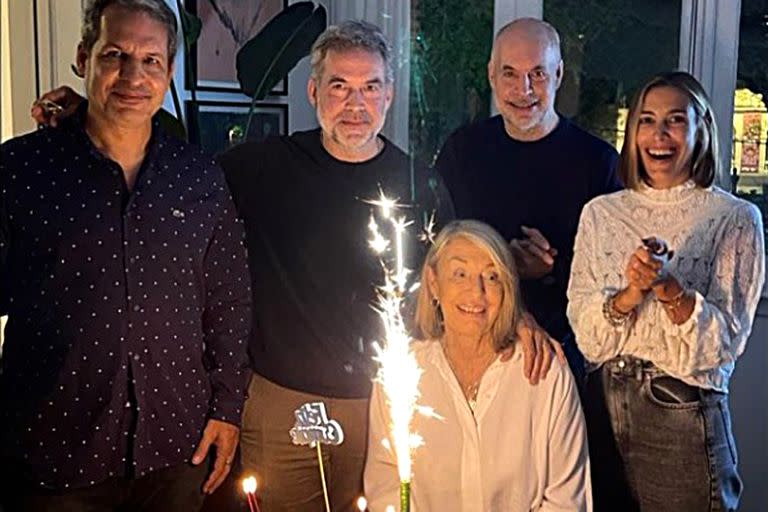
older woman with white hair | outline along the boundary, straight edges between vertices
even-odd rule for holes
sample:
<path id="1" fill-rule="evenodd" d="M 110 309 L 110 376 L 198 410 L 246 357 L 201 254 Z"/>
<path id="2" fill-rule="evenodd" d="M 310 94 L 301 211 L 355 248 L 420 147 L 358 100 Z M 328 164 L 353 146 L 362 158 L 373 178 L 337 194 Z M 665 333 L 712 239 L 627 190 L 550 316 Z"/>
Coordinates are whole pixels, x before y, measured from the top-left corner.
<path id="1" fill-rule="evenodd" d="M 415 319 L 422 341 L 414 342 L 413 351 L 423 372 L 419 386 L 421 404 L 432 406 L 442 419 L 416 416 L 413 426 L 425 443 L 415 452 L 412 483 L 412 509 L 416 511 L 468 511 L 591 510 L 591 489 L 585 427 L 573 378 L 566 366 L 556 365 L 539 386 L 531 386 L 524 376 L 522 351 L 518 350 L 505 362 L 498 355 L 513 342 L 515 329 L 522 313 L 518 276 L 507 242 L 488 225 L 476 221 L 464 220 L 451 222 L 440 232 L 424 263 Z M 386 447 L 390 422 L 385 394 L 378 384 L 373 389 L 370 410 L 369 450 L 365 471 L 365 487 L 371 511 L 382 511 L 398 502 L 399 481 L 394 453 Z"/>

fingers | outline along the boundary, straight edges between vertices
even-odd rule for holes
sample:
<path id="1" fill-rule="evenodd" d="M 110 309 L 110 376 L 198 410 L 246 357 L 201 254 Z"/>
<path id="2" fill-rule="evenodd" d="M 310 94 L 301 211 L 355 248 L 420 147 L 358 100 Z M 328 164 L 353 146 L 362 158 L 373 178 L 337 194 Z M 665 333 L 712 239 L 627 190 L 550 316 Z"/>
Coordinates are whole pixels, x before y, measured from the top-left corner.
<path id="1" fill-rule="evenodd" d="M 524 361 L 523 371 L 526 379 L 530 380 L 534 364 L 536 353 L 532 330 L 526 326 L 518 328 L 518 341 L 522 346 Z"/>
<path id="2" fill-rule="evenodd" d="M 530 385 L 536 385 L 540 381 L 543 362 L 545 357 L 544 352 L 546 351 L 543 346 L 541 339 L 540 333 L 535 332 L 533 336 L 534 340 L 535 354 L 532 370 L 529 379 Z"/>
<path id="3" fill-rule="evenodd" d="M 213 493 L 221 484 L 229 473 L 234 457 L 238 439 L 239 430 L 236 426 L 217 420 L 209 420 L 207 425 L 201 442 L 193 457 L 193 464 L 199 464 L 205 458 L 198 458 L 204 447 L 206 454 L 212 444 L 216 446 L 216 455 L 212 471 L 203 486 L 203 492 L 209 494 Z"/>
<path id="4" fill-rule="evenodd" d="M 207 494 L 212 494 L 221 484 L 229 473 L 233 462 L 234 450 L 226 455 L 221 447 L 217 446 L 217 453 L 213 469 L 210 474 L 203 487 L 203 492 Z"/>
<path id="5" fill-rule="evenodd" d="M 547 250 L 541 248 L 541 247 L 529 240 L 520 240 L 519 243 L 520 248 L 544 262 L 546 265 L 551 266 L 554 264 L 554 259 L 551 253 Z"/>
<path id="6" fill-rule="evenodd" d="M 632 269 L 636 271 L 638 275 L 642 278 L 650 280 L 655 280 L 659 274 L 660 266 L 645 263 L 635 256 L 630 259 L 632 259 Z"/>
<path id="7" fill-rule="evenodd" d="M 659 278 L 662 267 L 661 263 L 655 260 L 650 260 L 649 264 L 641 256 L 640 251 L 636 251 L 631 257 L 627 265 L 626 276 L 630 284 L 641 290 L 648 290 Z M 647 256 L 647 251 L 643 250 L 644 256 Z"/>
<path id="8" fill-rule="evenodd" d="M 554 350 L 561 365 L 566 365 L 568 364 L 567 360 L 562 344 L 555 340 L 551 340 L 554 342 L 550 344 Z"/>
<path id="9" fill-rule="evenodd" d="M 547 336 L 543 336 L 541 353 L 542 351 L 542 362 L 539 375 L 539 379 L 542 380 L 546 377 L 551 367 L 553 359 L 554 351 L 552 345 L 558 343 Z"/>
<path id="10" fill-rule="evenodd" d="M 639 260 L 644 264 L 654 268 L 659 268 L 659 269 L 663 266 L 663 262 L 659 258 L 652 254 L 649 250 L 644 247 L 640 247 L 632 254 Z"/>
<path id="11" fill-rule="evenodd" d="M 55 127 L 59 120 L 66 118 L 73 114 L 84 99 L 72 89 L 67 86 L 62 86 L 46 93 L 34 102 L 30 113 L 33 119 L 40 125 L 49 125 Z"/>
<path id="12" fill-rule="evenodd" d="M 534 228 L 530 228 L 525 226 L 521 226 L 521 229 L 524 235 L 534 244 L 545 252 L 549 252 L 552 248 L 547 240 L 540 231 Z"/>
<path id="13" fill-rule="evenodd" d="M 515 350 L 515 348 L 514 344 L 510 344 L 507 348 L 503 349 L 500 353 L 500 359 L 503 363 L 504 362 L 508 361 L 514 354 Z"/>
<path id="14" fill-rule="evenodd" d="M 210 424 L 208 424 L 205 429 L 201 440 L 192 457 L 192 463 L 196 465 L 200 464 L 207 456 L 211 445 L 215 439 L 215 434 L 214 430 L 210 428 Z"/>

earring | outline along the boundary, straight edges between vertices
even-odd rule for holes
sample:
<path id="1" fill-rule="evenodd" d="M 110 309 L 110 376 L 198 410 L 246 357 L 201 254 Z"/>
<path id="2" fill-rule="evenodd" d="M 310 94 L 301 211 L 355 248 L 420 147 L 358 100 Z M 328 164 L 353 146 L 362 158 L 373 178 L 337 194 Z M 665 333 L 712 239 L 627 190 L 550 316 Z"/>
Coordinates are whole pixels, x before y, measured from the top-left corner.
<path id="1" fill-rule="evenodd" d="M 432 304 L 434 308 L 439 308 L 440 304 L 439 299 L 436 295 L 432 299 Z"/>

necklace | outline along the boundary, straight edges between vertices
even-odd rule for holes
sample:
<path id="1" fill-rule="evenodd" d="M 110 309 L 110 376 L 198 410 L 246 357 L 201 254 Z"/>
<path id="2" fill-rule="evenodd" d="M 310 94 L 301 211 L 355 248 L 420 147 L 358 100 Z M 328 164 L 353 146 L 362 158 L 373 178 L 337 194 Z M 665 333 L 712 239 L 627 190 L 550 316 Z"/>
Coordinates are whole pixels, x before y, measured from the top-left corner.
<path id="1" fill-rule="evenodd" d="M 479 375 L 466 384 L 462 384 L 459 374 L 451 359 L 444 344 L 443 349 L 447 362 L 455 377 L 470 407 L 474 411 L 474 407 L 476 403 L 480 384 L 486 371 L 495 359 L 497 354 L 493 352 L 483 361 Z"/>

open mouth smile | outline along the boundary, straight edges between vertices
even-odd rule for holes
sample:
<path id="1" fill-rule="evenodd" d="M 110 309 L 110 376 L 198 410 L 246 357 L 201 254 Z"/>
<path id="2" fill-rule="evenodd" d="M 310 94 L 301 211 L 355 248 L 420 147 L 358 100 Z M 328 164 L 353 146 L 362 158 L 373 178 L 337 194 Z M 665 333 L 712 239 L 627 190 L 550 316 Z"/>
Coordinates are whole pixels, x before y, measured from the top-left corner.
<path id="1" fill-rule="evenodd" d="M 478 306 L 464 305 L 459 304 L 457 307 L 460 311 L 467 314 L 476 315 L 481 315 L 486 312 L 486 308 L 482 306 Z"/>

